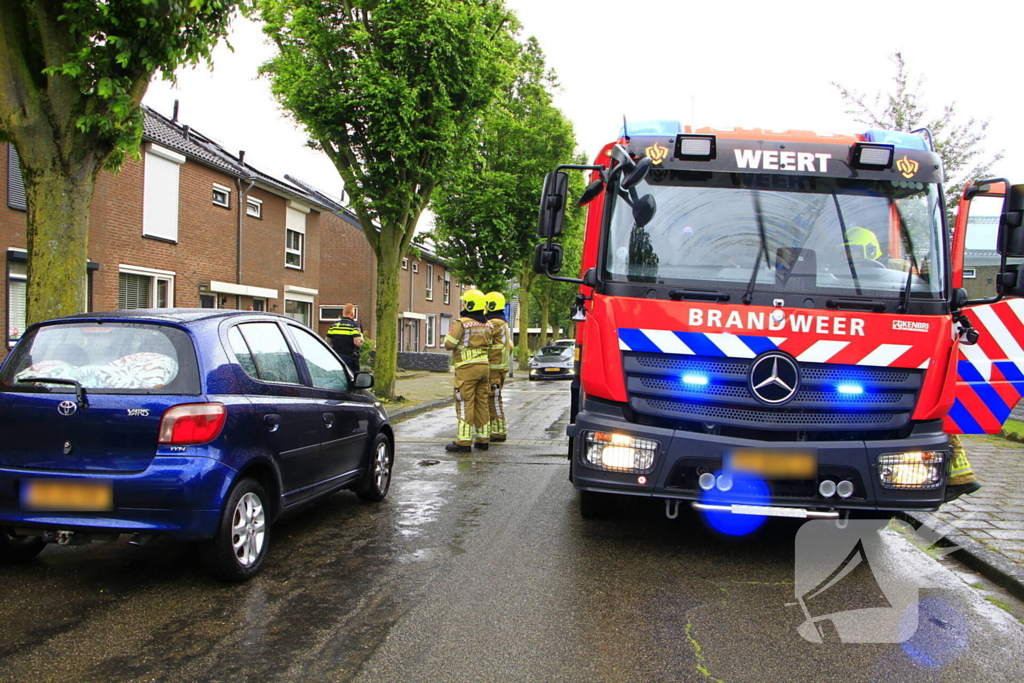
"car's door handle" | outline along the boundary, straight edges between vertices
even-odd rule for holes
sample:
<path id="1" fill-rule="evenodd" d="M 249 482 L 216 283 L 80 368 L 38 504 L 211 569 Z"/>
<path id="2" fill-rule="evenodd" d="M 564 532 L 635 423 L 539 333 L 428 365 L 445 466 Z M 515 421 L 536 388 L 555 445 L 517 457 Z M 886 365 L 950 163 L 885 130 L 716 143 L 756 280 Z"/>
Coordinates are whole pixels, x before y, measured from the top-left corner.
<path id="1" fill-rule="evenodd" d="M 327 428 L 333 428 L 335 421 L 335 417 L 333 413 L 323 413 L 323 418 Z"/>
<path id="2" fill-rule="evenodd" d="M 276 414 L 266 414 L 263 419 L 268 428 L 268 431 L 272 433 L 277 431 L 280 426 L 280 416 Z"/>

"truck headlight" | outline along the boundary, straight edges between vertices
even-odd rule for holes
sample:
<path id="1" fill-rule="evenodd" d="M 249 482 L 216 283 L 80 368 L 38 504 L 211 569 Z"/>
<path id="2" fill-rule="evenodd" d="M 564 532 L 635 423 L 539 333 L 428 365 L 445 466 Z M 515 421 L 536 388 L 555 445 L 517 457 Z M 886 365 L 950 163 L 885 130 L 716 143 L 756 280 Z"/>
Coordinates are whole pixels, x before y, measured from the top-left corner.
<path id="1" fill-rule="evenodd" d="M 881 485 L 886 489 L 903 490 L 923 490 L 936 489 L 942 485 L 946 467 L 950 454 L 943 451 L 925 451 L 921 452 L 911 452 L 883 454 L 878 457 L 878 474 Z"/>
<path id="2" fill-rule="evenodd" d="M 658 449 L 658 442 L 652 440 L 633 437 L 628 435 L 602 432 L 588 432 L 586 436 L 585 457 L 587 463 L 597 468 L 619 472 L 640 473 L 647 473 L 653 468 L 655 456 Z"/>

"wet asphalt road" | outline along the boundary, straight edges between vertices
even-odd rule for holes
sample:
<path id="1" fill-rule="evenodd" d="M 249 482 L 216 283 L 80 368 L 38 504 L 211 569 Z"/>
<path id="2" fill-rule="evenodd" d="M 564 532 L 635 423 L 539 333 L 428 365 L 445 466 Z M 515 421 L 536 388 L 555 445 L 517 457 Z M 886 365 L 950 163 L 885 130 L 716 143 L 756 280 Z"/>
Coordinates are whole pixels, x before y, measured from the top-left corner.
<path id="1" fill-rule="evenodd" d="M 120 543 L 71 548 L 50 547 L 32 564 L 0 567 L 0 681 L 692 681 L 697 682 L 1024 681 L 1023 606 L 947 559 L 938 562 L 913 546 L 897 528 L 876 533 L 868 570 L 863 563 L 816 600 L 812 614 L 895 604 L 881 596 L 880 584 L 923 584 L 919 601 L 903 611 L 906 643 L 856 644 L 826 628 L 823 644 L 807 642 L 797 631 L 805 617 L 793 590 L 801 524 L 776 519 L 742 540 L 720 536 L 688 510 L 668 521 L 661 506 L 636 501 L 618 519 L 582 521 L 566 471 L 564 426 L 568 416 L 567 384 L 518 382 L 507 389 L 511 442 L 456 457 L 442 450 L 454 431 L 453 409 L 435 411 L 399 424 L 394 486 L 384 504 L 364 504 L 346 491 L 275 524 L 270 554 L 260 575 L 244 585 L 224 585 L 205 578 L 190 547 L 160 539 L 140 549 Z M 878 612 L 863 612 L 871 632 L 878 632 Z"/>

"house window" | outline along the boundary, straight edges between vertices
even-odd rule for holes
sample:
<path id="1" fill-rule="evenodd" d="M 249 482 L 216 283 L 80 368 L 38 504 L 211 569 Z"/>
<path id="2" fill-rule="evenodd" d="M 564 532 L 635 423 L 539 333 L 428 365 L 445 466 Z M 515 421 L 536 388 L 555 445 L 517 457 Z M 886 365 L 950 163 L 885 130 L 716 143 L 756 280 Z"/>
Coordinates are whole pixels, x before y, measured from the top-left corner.
<path id="1" fill-rule="evenodd" d="M 963 268 L 963 278 L 968 279 L 976 279 L 977 273 L 975 268 Z"/>
<path id="2" fill-rule="evenodd" d="M 299 269 L 303 268 L 303 251 L 304 235 L 296 231 L 290 230 L 286 230 L 286 266 Z"/>
<path id="3" fill-rule="evenodd" d="M 186 157 L 150 143 L 145 156 L 145 172 L 143 203 L 143 236 L 171 242 L 177 242 L 178 236 L 180 166 L 185 163 Z"/>
<path id="4" fill-rule="evenodd" d="M 200 308 L 213 309 L 218 308 L 217 303 L 217 296 L 212 294 L 201 294 L 199 298 L 200 298 Z"/>
<path id="5" fill-rule="evenodd" d="M 402 266 L 401 266 L 403 270 L 407 270 L 409 266 L 409 259 L 407 258 L 403 258 L 402 261 Z"/>
<path id="6" fill-rule="evenodd" d="M 246 197 L 246 214 L 251 217 L 258 218 L 262 218 L 262 200 L 251 197 Z"/>
<path id="7" fill-rule="evenodd" d="M 255 311 L 263 312 L 267 310 L 266 305 L 267 302 L 266 299 L 258 298 L 254 298 L 252 301 L 252 310 Z"/>
<path id="8" fill-rule="evenodd" d="M 7 326 L 8 332 L 7 336 L 9 348 L 13 346 L 21 337 L 26 327 L 27 279 L 27 262 L 8 261 L 8 292 L 7 307 L 8 315 Z"/>
<path id="9" fill-rule="evenodd" d="M 312 306 L 311 302 L 289 299 L 285 299 L 285 315 L 307 326 L 310 324 L 310 314 Z"/>
<path id="10" fill-rule="evenodd" d="M 173 307 L 173 292 L 175 273 L 168 271 L 161 271 L 136 267 L 121 266 L 119 274 L 118 308 L 123 309 L 154 308 L 166 308 Z"/>
<path id="11" fill-rule="evenodd" d="M 418 273 L 419 271 L 419 263 L 417 262 L 413 262 L 412 265 L 412 272 L 414 273 Z"/>
<path id="12" fill-rule="evenodd" d="M 27 210 L 27 206 L 22 174 L 18 154 L 13 144 L 8 144 L 9 155 L 8 156 L 8 206 L 12 209 L 24 211 Z"/>
<path id="13" fill-rule="evenodd" d="M 426 324 L 426 347 L 436 347 L 436 342 L 435 334 L 436 328 L 436 315 L 428 314 Z"/>
<path id="14" fill-rule="evenodd" d="M 426 264 L 426 289 L 425 296 L 426 300 L 431 301 L 433 300 L 433 264 Z"/>
<path id="15" fill-rule="evenodd" d="M 321 305 L 319 308 L 319 320 L 322 322 L 335 322 L 340 320 L 343 316 L 343 306 L 337 305 Z M 355 312 L 352 320 L 358 320 L 358 306 L 354 306 Z"/>
<path id="16" fill-rule="evenodd" d="M 230 197 L 231 189 L 218 184 L 214 184 L 212 191 L 212 204 L 226 208 L 230 208 Z"/>
<path id="17" fill-rule="evenodd" d="M 446 268 L 444 273 L 443 292 L 443 302 L 446 306 L 450 304 L 450 271 Z"/>

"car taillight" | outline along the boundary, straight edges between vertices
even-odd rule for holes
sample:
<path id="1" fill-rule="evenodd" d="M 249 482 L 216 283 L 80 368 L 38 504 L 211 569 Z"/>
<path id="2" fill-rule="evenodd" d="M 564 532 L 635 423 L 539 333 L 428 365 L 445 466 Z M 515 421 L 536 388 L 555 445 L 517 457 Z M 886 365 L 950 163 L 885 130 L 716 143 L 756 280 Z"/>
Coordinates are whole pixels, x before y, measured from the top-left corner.
<path id="1" fill-rule="evenodd" d="M 158 443 L 162 445 L 186 445 L 207 443 L 217 438 L 221 432 L 226 420 L 226 407 L 220 403 L 203 403 L 199 404 L 187 404 L 171 407 L 164 412 L 160 422 Z"/>

